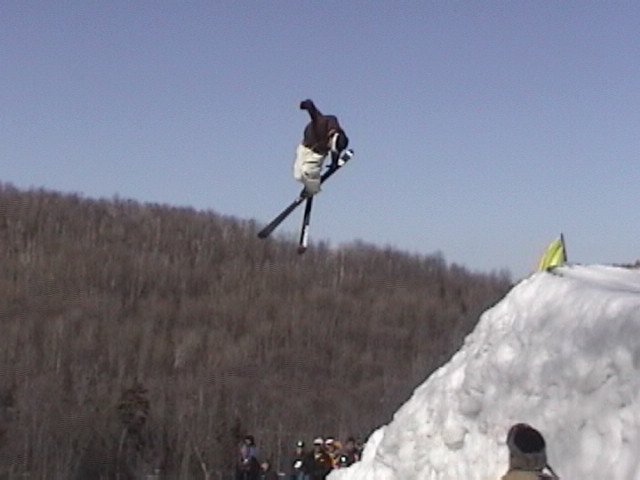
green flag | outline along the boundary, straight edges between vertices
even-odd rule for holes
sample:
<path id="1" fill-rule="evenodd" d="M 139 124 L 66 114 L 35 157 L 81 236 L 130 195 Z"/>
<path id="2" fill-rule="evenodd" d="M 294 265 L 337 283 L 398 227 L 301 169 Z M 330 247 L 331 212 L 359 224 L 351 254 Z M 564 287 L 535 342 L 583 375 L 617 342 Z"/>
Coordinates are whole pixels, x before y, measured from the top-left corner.
<path id="1" fill-rule="evenodd" d="M 564 264 L 567 260 L 565 245 L 563 236 L 561 235 L 559 239 L 554 240 L 547 248 L 540 260 L 538 270 L 541 271 L 550 269 Z"/>

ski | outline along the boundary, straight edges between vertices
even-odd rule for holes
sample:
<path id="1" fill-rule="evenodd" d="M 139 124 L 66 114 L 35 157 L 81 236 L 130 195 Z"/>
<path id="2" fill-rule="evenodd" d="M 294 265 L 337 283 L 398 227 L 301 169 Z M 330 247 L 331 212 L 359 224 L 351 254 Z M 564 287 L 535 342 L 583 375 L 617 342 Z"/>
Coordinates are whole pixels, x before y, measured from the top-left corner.
<path id="1" fill-rule="evenodd" d="M 266 226 L 258 233 L 258 237 L 263 239 L 268 237 L 300 204 L 304 201 L 306 197 L 303 191 L 297 198 Z"/>
<path id="2" fill-rule="evenodd" d="M 306 201 L 299 241 L 298 252 L 300 255 L 306 252 L 308 241 L 308 230 L 310 222 L 310 217 L 313 199 L 313 197 L 309 197 Z"/>
<path id="3" fill-rule="evenodd" d="M 268 224 L 263 229 L 258 232 L 258 237 L 263 239 L 268 237 L 297 207 L 307 199 L 310 199 L 303 189 L 295 200 L 289 205 Z M 329 178 L 353 157 L 353 150 L 348 149 L 341 153 L 336 166 L 324 172 L 321 177 L 321 185 Z"/>

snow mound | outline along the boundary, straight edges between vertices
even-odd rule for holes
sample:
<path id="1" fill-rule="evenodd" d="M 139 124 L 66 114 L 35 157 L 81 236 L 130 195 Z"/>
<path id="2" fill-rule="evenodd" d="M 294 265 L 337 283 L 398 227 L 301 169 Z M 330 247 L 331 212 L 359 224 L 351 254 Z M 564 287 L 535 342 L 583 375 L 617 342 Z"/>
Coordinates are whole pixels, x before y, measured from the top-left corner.
<path id="1" fill-rule="evenodd" d="M 508 455 L 505 440 L 507 430 L 514 423 L 526 421 L 545 435 L 549 463 L 561 478 L 601 478 L 640 480 L 640 359 L 640 270 L 601 266 L 565 266 L 550 272 L 539 272 L 522 281 L 500 302 L 482 315 L 477 326 L 451 360 L 428 378 L 396 413 L 391 423 L 377 430 L 367 442 L 362 461 L 349 468 L 333 472 L 328 480 L 479 480 L 498 479 L 507 471 Z"/>

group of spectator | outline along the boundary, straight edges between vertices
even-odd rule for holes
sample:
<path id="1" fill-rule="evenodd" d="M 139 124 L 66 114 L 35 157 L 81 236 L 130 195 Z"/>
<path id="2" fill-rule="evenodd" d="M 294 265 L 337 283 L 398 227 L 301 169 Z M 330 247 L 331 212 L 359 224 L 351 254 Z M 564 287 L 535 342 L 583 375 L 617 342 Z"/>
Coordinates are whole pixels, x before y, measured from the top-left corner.
<path id="1" fill-rule="evenodd" d="M 331 436 L 325 439 L 318 437 L 313 442 L 312 450 L 307 450 L 303 441 L 297 441 L 293 454 L 289 460 L 286 480 L 324 480 L 332 470 L 347 467 L 360 460 L 362 448 L 352 436 L 343 444 Z M 528 424 L 518 423 L 509 428 L 506 442 L 509 450 L 509 468 L 501 480 L 560 480 L 547 461 L 545 441 L 541 433 Z M 236 480 L 278 480 L 280 475 L 274 471 L 269 461 L 259 462 L 257 450 L 253 437 L 249 435 L 244 438 L 239 450 L 239 460 L 236 467 Z"/>
<path id="2" fill-rule="evenodd" d="M 287 480 L 324 480 L 333 469 L 345 468 L 360 460 L 362 448 L 361 443 L 350 437 L 343 443 L 333 437 L 318 437 L 313 440 L 311 448 L 307 449 L 304 441 L 298 440 L 293 451 L 287 462 L 285 474 Z M 280 477 L 269 461 L 259 461 L 257 448 L 253 436 L 247 435 L 240 444 L 238 460 L 236 467 L 235 480 L 276 480 Z"/>
<path id="3" fill-rule="evenodd" d="M 289 476 L 289 480 L 323 480 L 334 469 L 345 468 L 360 460 L 361 456 L 362 446 L 351 436 L 343 443 L 333 437 L 328 437 L 324 440 L 321 436 L 314 439 L 311 450 L 306 450 L 304 442 L 300 441 L 297 442 L 294 454 L 289 464 L 290 468 Z"/>

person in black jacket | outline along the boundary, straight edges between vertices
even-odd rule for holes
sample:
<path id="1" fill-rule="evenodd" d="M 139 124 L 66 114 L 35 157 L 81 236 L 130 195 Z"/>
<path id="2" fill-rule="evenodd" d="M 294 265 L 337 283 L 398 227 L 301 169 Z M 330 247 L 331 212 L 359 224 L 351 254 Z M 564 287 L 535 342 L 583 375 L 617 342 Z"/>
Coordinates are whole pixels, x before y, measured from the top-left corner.
<path id="1" fill-rule="evenodd" d="M 305 460 L 304 465 L 305 470 L 311 480 L 324 480 L 333 469 L 333 463 L 331 458 L 324 448 L 324 443 L 322 438 L 318 438 L 314 440 L 314 447 Z"/>
<path id="2" fill-rule="evenodd" d="M 339 467 L 342 468 L 347 467 L 360 460 L 360 454 L 356 447 L 356 440 L 352 437 L 348 437 L 344 446 L 339 453 Z"/>
<path id="3" fill-rule="evenodd" d="M 298 148 L 293 170 L 294 178 L 304 184 L 306 193 L 311 196 L 317 194 L 320 190 L 320 180 L 322 167 L 327 156 L 331 152 L 332 166 L 337 163 L 340 153 L 347 148 L 349 140 L 344 130 L 335 116 L 322 114 L 316 107 L 312 100 L 306 99 L 300 103 L 300 109 L 305 110 L 309 113 L 311 120 L 305 128 L 302 141 Z"/>
<path id="4" fill-rule="evenodd" d="M 270 461 L 264 461 L 261 465 L 260 480 L 278 480 L 279 478 L 278 474 L 272 467 Z"/>
<path id="5" fill-rule="evenodd" d="M 243 440 L 239 447 L 239 453 L 238 460 L 236 464 L 236 469 L 235 480 L 259 480 L 261 469 L 260 464 L 257 458 L 257 450 L 253 436 L 247 435 Z"/>
<path id="6" fill-rule="evenodd" d="M 307 480 L 308 478 L 305 471 L 305 460 L 307 453 L 304 442 L 300 440 L 296 443 L 296 447 L 294 452 L 290 459 L 289 464 L 289 480 Z"/>

